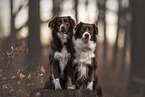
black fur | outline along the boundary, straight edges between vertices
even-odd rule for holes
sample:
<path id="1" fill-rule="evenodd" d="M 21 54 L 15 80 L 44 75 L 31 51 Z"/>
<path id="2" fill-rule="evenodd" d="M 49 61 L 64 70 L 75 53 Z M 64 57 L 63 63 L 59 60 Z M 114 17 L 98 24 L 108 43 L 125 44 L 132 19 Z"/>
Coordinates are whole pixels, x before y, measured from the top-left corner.
<path id="1" fill-rule="evenodd" d="M 56 77 L 60 79 L 60 82 L 62 89 L 66 89 L 67 87 L 67 76 L 72 76 L 71 72 L 72 74 L 72 72 L 70 68 L 71 68 L 73 59 L 73 46 L 72 39 L 73 33 L 73 29 L 75 25 L 75 21 L 69 16 L 65 17 L 63 17 L 56 16 L 49 22 L 48 27 L 50 27 L 52 31 L 52 40 L 50 46 L 50 50 L 49 61 L 51 69 L 50 75 L 47 82 L 46 83 L 45 88 L 47 88 L 53 90 L 54 90 L 54 85 L 52 81 L 52 76 L 51 76 L 52 74 L 51 73 L 53 72 L 55 76 Z M 67 65 L 63 71 L 63 74 L 65 75 L 61 76 L 60 73 L 59 60 L 55 59 L 54 60 L 54 55 L 56 51 L 59 52 L 62 50 L 63 46 L 65 46 L 67 50 L 71 55 L 71 58 L 68 60 Z M 65 18 L 69 19 L 69 23 L 68 28 L 69 26 L 67 33 L 69 37 L 67 40 L 67 42 L 63 44 L 62 43 L 58 36 L 57 35 L 58 31 L 59 32 L 58 26 L 57 28 L 58 24 L 58 19 L 60 18 Z"/>
<path id="2" fill-rule="evenodd" d="M 93 84 L 93 90 L 96 90 L 97 92 L 98 97 L 103 97 L 103 93 L 102 93 L 102 90 L 99 84 L 98 77 L 97 75 L 95 75 L 95 72 L 97 70 L 97 60 L 96 60 L 96 56 L 91 59 L 92 61 L 91 61 L 91 64 L 88 64 L 88 65 L 86 64 L 88 69 L 88 77 L 85 79 L 83 78 L 79 80 L 77 80 L 77 77 L 79 77 L 77 76 L 79 72 L 78 71 L 76 68 L 81 63 L 75 63 L 73 67 L 73 72 L 75 73 L 73 74 L 73 82 L 75 83 L 76 86 L 76 89 L 87 89 L 87 84 L 88 82 L 91 82 L 91 76 L 92 76 L 92 74 L 94 74 L 94 81 L 93 80 L 94 84 Z M 76 41 L 77 39 L 83 39 L 82 36 L 84 34 L 84 32 L 86 32 L 86 30 L 82 30 L 85 29 L 86 26 L 86 29 L 90 29 L 90 28 L 87 28 L 87 27 L 92 27 L 93 28 L 93 30 L 89 30 L 89 31 L 87 30 L 90 34 L 91 35 L 91 38 L 90 41 L 93 41 L 95 43 L 97 42 L 97 39 L 96 36 L 98 34 L 98 29 L 97 26 L 94 24 L 83 23 L 83 22 L 80 22 L 79 24 L 76 25 L 76 27 L 75 27 L 75 34 L 74 34 L 74 38 Z M 96 55 L 96 50 L 93 53 Z M 74 61 L 75 59 L 78 60 L 76 59 L 76 56 L 74 56 Z M 76 54 L 76 49 L 75 49 L 75 52 L 74 55 Z M 84 27 L 84 28 L 83 27 Z M 92 32 L 93 32 L 93 33 Z M 86 47 L 87 48 L 87 47 Z M 83 52 L 83 51 L 82 51 Z"/>

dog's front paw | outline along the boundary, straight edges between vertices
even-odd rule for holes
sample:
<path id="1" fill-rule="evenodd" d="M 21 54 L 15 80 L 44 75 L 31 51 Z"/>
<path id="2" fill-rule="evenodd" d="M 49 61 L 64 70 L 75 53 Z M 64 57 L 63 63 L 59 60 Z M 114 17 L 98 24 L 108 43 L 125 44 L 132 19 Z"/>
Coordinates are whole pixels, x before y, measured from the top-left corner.
<path id="1" fill-rule="evenodd" d="M 93 82 L 89 82 L 87 86 L 88 91 L 89 90 L 93 90 Z"/>
<path id="2" fill-rule="evenodd" d="M 57 87 L 57 88 L 54 89 L 56 90 L 62 90 L 62 88 L 61 87 Z"/>
<path id="3" fill-rule="evenodd" d="M 68 86 L 67 89 L 75 89 L 75 85 L 71 85 L 73 86 Z"/>
<path id="4" fill-rule="evenodd" d="M 59 79 L 58 78 L 54 80 L 55 90 L 61 90 L 62 89 L 60 83 Z"/>

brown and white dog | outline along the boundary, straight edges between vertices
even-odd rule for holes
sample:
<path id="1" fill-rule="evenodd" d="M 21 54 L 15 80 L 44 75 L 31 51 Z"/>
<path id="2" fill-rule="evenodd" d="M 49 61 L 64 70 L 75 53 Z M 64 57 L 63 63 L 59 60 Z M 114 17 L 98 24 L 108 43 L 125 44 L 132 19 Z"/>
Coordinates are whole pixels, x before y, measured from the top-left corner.
<path id="1" fill-rule="evenodd" d="M 73 78 L 73 82 L 75 83 L 76 87 L 76 89 L 80 89 L 97 90 L 98 97 L 102 97 L 102 92 L 101 88 L 98 83 L 98 76 L 94 74 L 97 68 L 96 53 L 96 44 L 97 46 L 96 40 L 97 42 L 96 36 L 98 33 L 98 29 L 96 25 L 94 24 L 90 24 L 81 22 L 76 26 L 75 31 L 75 33 L 73 38 L 74 50 L 75 48 L 74 58 L 73 73 L 74 71 Z"/>
<path id="2" fill-rule="evenodd" d="M 70 88 L 71 90 L 72 83 L 71 78 L 72 70 L 71 68 L 73 59 L 73 45 L 72 41 L 73 33 L 73 29 L 75 25 L 75 21 L 70 16 L 62 17 L 56 16 L 50 21 L 48 26 L 52 29 L 52 40 L 50 46 L 50 53 L 49 58 L 51 70 L 51 74 L 50 79 L 48 82 L 46 82 L 45 88 L 51 89 L 55 89 L 55 90 L 59 89 L 63 89 Z"/>

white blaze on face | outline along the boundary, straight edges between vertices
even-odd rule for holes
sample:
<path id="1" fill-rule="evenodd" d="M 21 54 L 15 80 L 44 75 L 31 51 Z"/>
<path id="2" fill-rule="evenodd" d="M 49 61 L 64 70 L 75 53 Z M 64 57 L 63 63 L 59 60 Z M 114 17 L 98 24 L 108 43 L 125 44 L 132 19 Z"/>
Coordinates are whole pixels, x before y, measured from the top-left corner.
<path id="1" fill-rule="evenodd" d="M 82 37 L 83 38 L 85 38 L 85 35 L 88 34 L 89 35 L 89 39 L 91 39 L 91 36 L 89 32 L 85 32 Z"/>
<path id="2" fill-rule="evenodd" d="M 61 24 L 59 29 L 60 33 L 63 25 L 64 27 L 63 23 L 64 25 L 64 21 L 62 17 L 62 24 Z"/>

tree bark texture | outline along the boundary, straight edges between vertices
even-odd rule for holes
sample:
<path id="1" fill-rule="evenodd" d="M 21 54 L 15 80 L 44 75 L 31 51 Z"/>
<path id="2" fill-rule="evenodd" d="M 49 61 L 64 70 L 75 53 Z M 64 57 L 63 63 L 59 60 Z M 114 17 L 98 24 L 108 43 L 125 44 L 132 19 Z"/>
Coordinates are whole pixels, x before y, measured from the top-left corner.
<path id="1" fill-rule="evenodd" d="M 82 90 L 84 91 L 78 90 L 54 90 L 42 89 L 39 89 L 31 91 L 30 97 L 98 97 L 97 94 L 98 93 L 94 90 Z"/>
<path id="2" fill-rule="evenodd" d="M 34 0 L 36 1 L 32 0 L 29 0 L 29 19 L 28 23 L 29 31 L 28 42 L 29 46 L 28 44 L 29 49 L 28 58 L 27 56 L 28 60 L 28 63 L 30 64 L 37 63 L 37 65 L 40 60 L 41 56 L 41 52 L 42 46 L 41 48 L 40 33 L 40 8 L 39 10 L 40 6 L 40 0 Z"/>
<path id="3" fill-rule="evenodd" d="M 145 42 L 144 44 L 145 40 L 145 14 L 144 10 L 145 8 L 144 3 L 145 5 L 145 0 L 131 0 L 132 10 L 132 20 L 131 31 L 130 36 L 131 34 L 131 64 L 129 87 L 130 90 L 138 92 L 142 89 L 145 90 Z"/>

